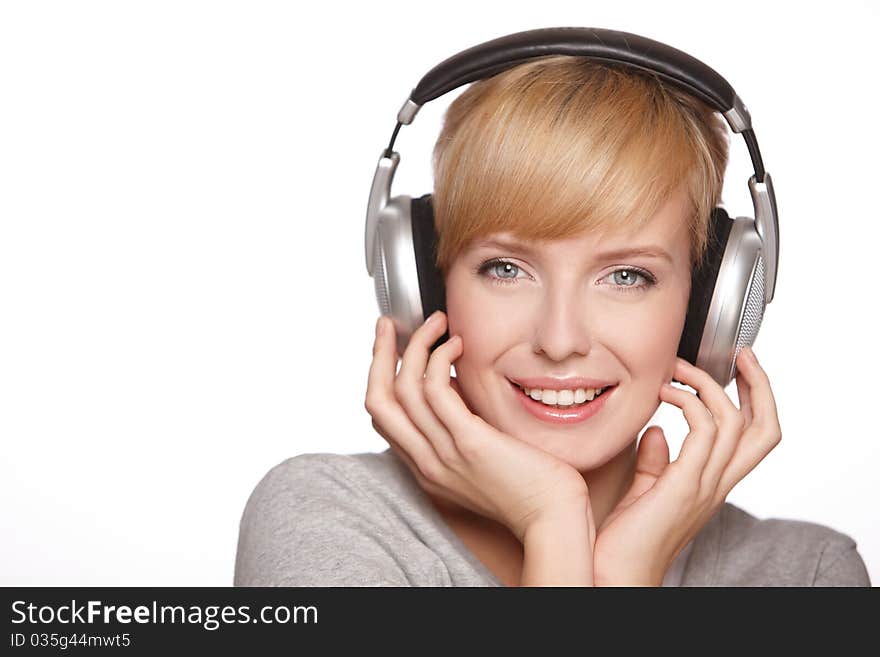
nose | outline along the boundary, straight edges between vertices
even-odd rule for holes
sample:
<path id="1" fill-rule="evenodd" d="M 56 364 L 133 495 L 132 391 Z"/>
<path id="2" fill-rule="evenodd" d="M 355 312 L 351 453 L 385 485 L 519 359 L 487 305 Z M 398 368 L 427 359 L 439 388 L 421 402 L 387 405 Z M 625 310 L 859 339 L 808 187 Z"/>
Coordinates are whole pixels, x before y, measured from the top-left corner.
<path id="1" fill-rule="evenodd" d="M 547 293 L 540 307 L 535 330 L 533 350 L 537 353 L 543 353 L 552 361 L 563 361 L 573 354 L 583 356 L 589 353 L 592 342 L 590 314 L 584 303 L 585 295 L 575 290 L 573 285 L 557 285 Z"/>

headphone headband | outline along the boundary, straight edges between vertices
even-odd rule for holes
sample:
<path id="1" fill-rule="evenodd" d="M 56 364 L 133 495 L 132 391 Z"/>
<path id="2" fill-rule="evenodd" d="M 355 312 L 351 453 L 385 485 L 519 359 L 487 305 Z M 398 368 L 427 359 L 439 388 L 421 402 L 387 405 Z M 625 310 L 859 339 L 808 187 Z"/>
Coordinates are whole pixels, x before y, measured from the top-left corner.
<path id="1" fill-rule="evenodd" d="M 411 100 L 419 106 L 464 84 L 489 76 L 533 58 L 556 54 L 579 56 L 625 64 L 658 74 L 671 83 L 698 97 L 718 111 L 724 113 L 734 108 L 736 94 L 730 84 L 717 72 L 699 60 L 675 48 L 641 36 L 613 30 L 579 27 L 555 27 L 530 30 L 501 37 L 472 47 L 448 58 L 429 71 L 421 80 L 411 94 Z M 747 115 L 740 129 L 749 128 Z"/>

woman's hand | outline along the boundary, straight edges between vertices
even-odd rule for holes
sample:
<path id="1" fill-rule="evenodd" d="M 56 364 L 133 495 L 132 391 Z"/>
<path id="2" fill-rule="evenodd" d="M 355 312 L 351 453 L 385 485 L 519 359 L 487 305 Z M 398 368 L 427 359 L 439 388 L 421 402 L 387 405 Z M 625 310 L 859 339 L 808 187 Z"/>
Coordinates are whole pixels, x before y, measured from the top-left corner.
<path id="1" fill-rule="evenodd" d="M 738 356 L 736 381 L 740 407 L 736 408 L 719 384 L 706 372 L 678 358 L 674 378 L 694 388 L 700 396 L 664 383 L 659 398 L 681 408 L 690 428 L 677 460 L 669 464 L 669 450 L 662 429 L 653 425 L 644 433 L 638 448 L 636 471 L 631 488 L 599 527 L 594 547 L 594 573 L 596 585 L 615 586 L 638 585 L 660 586 L 668 568 L 678 554 L 723 504 L 730 490 L 782 440 L 775 401 L 768 378 L 749 348 L 743 348 Z"/>
<path id="2" fill-rule="evenodd" d="M 450 366 L 463 352 L 462 337 L 454 336 L 429 354 L 430 347 L 445 332 L 447 317 L 439 310 L 416 330 L 405 351 L 399 373 L 395 373 L 398 358 L 393 322 L 385 316 L 379 318 L 365 402 L 366 409 L 373 418 L 373 426 L 407 464 L 422 488 L 430 493 L 504 524 L 522 542 L 528 529 L 582 508 L 585 517 L 588 509 L 588 491 L 584 479 L 576 469 L 546 452 L 497 430 L 469 410 L 461 397 L 457 381 L 450 376 Z M 590 545 L 595 539 L 595 530 L 590 519 Z"/>

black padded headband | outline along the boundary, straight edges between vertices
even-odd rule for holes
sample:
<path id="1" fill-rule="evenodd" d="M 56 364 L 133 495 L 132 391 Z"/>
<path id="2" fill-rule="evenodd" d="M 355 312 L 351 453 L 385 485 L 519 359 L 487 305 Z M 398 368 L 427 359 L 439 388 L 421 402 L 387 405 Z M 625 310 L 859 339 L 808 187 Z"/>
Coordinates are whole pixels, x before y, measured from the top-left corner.
<path id="1" fill-rule="evenodd" d="M 728 82 L 713 69 L 694 57 L 665 44 L 632 33 L 596 28 L 572 27 L 556 27 L 524 31 L 491 40 L 455 54 L 431 69 L 419 82 L 398 115 L 398 121 L 386 152 L 389 157 L 401 124 L 408 124 L 422 105 L 462 85 L 494 75 L 533 58 L 557 54 L 577 56 L 628 66 L 655 74 L 679 88 L 693 95 L 724 115 L 733 130 L 742 133 L 750 154 L 757 182 L 764 182 L 764 167 L 747 109 Z"/>

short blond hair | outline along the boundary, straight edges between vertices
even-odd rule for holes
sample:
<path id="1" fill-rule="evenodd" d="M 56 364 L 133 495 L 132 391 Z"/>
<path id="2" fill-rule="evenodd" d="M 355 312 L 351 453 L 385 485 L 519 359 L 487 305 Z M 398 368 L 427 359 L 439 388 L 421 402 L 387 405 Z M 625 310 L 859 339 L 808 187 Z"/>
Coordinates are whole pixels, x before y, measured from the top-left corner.
<path id="1" fill-rule="evenodd" d="M 706 249 L 710 211 L 719 203 L 728 156 L 727 126 L 723 118 L 705 103 L 647 73 L 578 56 L 552 55 L 534 59 L 472 84 L 449 105 L 434 151 L 434 187 L 432 198 L 438 242 L 435 264 L 445 275 L 455 257 L 474 240 L 495 232 L 509 232 L 522 241 L 563 239 L 594 230 L 603 231 L 621 227 L 638 231 L 683 184 L 690 200 L 691 266 L 701 263 Z"/>

